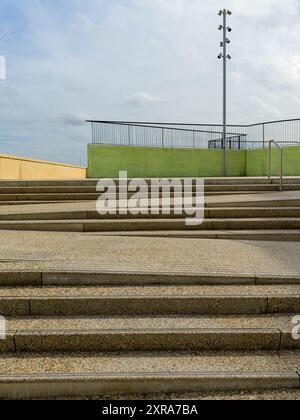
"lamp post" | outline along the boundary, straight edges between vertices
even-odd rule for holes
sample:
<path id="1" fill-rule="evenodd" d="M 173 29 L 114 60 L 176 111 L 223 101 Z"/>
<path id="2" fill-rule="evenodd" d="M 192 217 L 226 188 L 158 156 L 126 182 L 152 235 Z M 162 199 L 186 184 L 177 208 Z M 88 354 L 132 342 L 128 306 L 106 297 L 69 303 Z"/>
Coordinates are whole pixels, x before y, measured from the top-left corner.
<path id="1" fill-rule="evenodd" d="M 227 175 L 227 155 L 226 151 L 227 147 L 227 60 L 231 60 L 231 56 L 227 52 L 227 46 L 230 42 L 227 36 L 227 32 L 231 32 L 233 30 L 229 27 L 227 27 L 227 16 L 232 16 L 232 11 L 225 9 L 219 11 L 218 15 L 223 17 L 223 25 L 220 25 L 218 29 L 223 32 L 223 40 L 220 44 L 221 48 L 223 48 L 223 53 L 220 53 L 218 57 L 219 59 L 223 59 L 223 134 L 222 138 L 223 160 L 223 176 L 226 177 Z"/>

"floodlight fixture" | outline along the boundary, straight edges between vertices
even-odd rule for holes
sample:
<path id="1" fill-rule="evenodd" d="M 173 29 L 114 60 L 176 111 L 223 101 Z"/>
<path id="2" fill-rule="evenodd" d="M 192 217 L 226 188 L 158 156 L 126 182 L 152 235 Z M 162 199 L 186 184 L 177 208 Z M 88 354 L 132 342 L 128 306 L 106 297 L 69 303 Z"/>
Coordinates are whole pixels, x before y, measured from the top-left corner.
<path id="1" fill-rule="evenodd" d="M 227 37 L 227 33 L 233 32 L 232 31 L 231 27 L 227 26 L 227 17 L 232 16 L 232 11 L 226 9 L 220 10 L 218 14 L 222 17 L 223 21 L 221 25 L 219 25 L 218 29 L 223 31 L 223 40 L 220 44 L 220 46 L 224 51 L 218 55 L 218 59 L 223 60 L 223 133 L 222 138 L 223 160 L 223 175 L 226 176 L 227 174 L 227 113 L 227 60 L 231 60 L 232 58 L 230 54 L 227 54 L 227 46 L 231 41 Z"/>

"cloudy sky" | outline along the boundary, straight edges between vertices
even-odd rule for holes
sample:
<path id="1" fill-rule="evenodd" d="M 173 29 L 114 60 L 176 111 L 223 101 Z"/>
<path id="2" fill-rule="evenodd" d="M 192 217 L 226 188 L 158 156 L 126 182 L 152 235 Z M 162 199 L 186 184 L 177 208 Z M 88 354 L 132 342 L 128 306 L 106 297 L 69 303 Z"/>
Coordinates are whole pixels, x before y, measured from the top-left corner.
<path id="1" fill-rule="evenodd" d="M 300 117 L 300 0 L 44 0 L 1 0 L 0 19 L 0 54 L 7 59 L 7 80 L 0 82 L 0 152 L 84 164 L 86 160 L 86 146 L 90 138 L 90 128 L 83 122 L 87 118 L 102 119 L 145 120 L 215 123 L 221 122 L 222 84 L 221 64 L 217 59 L 221 34 L 217 29 L 220 19 L 216 14 L 220 8 L 229 7 L 233 13 L 229 23 L 232 27 L 230 51 L 233 58 L 229 66 L 229 118 L 232 123 L 249 123 L 273 119 Z"/>

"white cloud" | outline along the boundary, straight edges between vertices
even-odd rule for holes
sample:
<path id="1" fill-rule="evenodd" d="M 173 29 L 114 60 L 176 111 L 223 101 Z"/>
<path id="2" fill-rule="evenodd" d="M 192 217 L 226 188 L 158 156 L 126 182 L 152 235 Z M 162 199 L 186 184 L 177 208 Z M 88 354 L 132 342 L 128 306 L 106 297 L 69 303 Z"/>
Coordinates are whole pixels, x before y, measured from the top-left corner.
<path id="1" fill-rule="evenodd" d="M 138 92 L 136 93 L 131 95 L 126 98 L 127 103 L 128 103 L 134 106 L 141 107 L 145 107 L 149 105 L 158 104 L 164 101 L 160 98 L 144 92 Z"/>

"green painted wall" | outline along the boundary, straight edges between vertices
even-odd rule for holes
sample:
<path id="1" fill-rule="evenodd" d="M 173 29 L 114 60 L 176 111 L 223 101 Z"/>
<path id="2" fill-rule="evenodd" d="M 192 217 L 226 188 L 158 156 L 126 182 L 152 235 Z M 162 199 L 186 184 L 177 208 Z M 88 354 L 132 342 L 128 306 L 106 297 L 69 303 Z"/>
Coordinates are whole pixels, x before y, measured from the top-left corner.
<path id="1" fill-rule="evenodd" d="M 246 176 L 267 176 L 269 168 L 269 153 L 268 149 L 258 149 L 256 150 L 251 150 L 247 151 L 246 172 Z M 285 147 L 283 154 L 283 172 L 285 176 L 300 176 L 300 149 L 299 145 L 294 147 Z M 279 175 L 280 169 L 280 151 L 276 148 L 272 148 L 272 176 Z"/>
<path id="2" fill-rule="evenodd" d="M 130 178 L 173 177 L 222 177 L 223 155 L 222 150 L 204 149 L 152 148 L 104 145 L 88 145 L 88 178 L 114 178 L 118 177 L 120 171 L 127 171 Z M 256 149 L 258 150 L 238 151 L 231 150 L 227 152 L 228 166 L 228 176 L 232 177 L 245 176 L 268 176 L 268 149 Z M 288 147 L 284 149 L 284 176 L 300 176 L 300 147 Z M 272 151 L 272 175 L 278 175 L 280 162 L 279 157 L 279 150 L 275 148 Z"/>
<path id="3" fill-rule="evenodd" d="M 222 150 L 202 149 L 156 148 L 134 147 L 103 145 L 88 145 L 88 178 L 100 178 L 104 177 L 113 178 L 119 176 L 119 171 L 127 170 L 129 178 L 174 177 L 218 177 L 222 176 L 223 156 Z M 228 151 L 228 165 L 229 171 L 228 176 L 244 176 L 246 169 L 246 151 Z"/>

